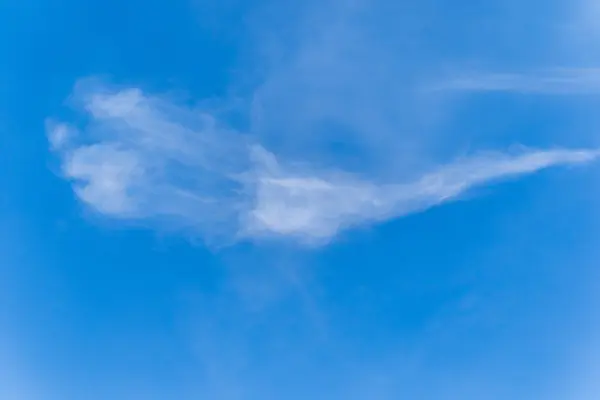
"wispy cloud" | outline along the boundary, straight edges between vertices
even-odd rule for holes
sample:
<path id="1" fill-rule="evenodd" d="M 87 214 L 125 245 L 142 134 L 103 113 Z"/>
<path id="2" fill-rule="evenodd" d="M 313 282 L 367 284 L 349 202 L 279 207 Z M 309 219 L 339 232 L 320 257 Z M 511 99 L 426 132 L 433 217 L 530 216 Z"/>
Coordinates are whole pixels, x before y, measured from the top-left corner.
<path id="1" fill-rule="evenodd" d="M 482 153 L 444 165 L 438 165 L 409 180 L 387 182 L 338 170 L 333 166 L 327 169 L 281 159 L 261 145 L 257 136 L 232 130 L 208 112 L 175 104 L 162 97 L 148 95 L 135 88 L 113 90 L 99 85 L 78 86 L 75 96 L 89 123 L 79 128 L 60 123 L 48 124 L 50 144 L 60 157 L 64 176 L 71 182 L 78 198 L 99 213 L 116 218 L 169 224 L 178 228 L 189 229 L 208 237 L 223 235 L 231 237 L 288 236 L 307 241 L 327 241 L 345 228 L 402 216 L 452 200 L 471 188 L 496 180 L 534 172 L 555 165 L 576 164 L 592 161 L 599 152 L 584 150 L 524 150 L 514 154 Z"/>
<path id="2" fill-rule="evenodd" d="M 578 164 L 597 158 L 596 150 L 537 149 L 506 153 L 476 152 L 470 157 L 447 162 L 454 149 L 444 150 L 443 162 L 437 155 L 437 133 L 427 132 L 438 109 L 429 113 L 432 97 L 418 92 L 431 59 L 423 55 L 421 44 L 427 44 L 427 37 L 404 40 L 415 36 L 414 15 L 407 11 L 391 12 L 387 5 L 358 1 L 332 0 L 324 4 L 307 2 L 297 14 L 286 19 L 286 30 L 252 32 L 251 62 L 243 67 L 257 84 L 245 93 L 243 113 L 249 124 L 234 130 L 228 120 L 209 108 L 182 105 L 161 95 L 153 95 L 136 88 L 112 88 L 89 80 L 78 84 L 72 99 L 87 121 L 78 127 L 56 122 L 48 124 L 49 145 L 61 158 L 63 175 L 71 181 L 78 198 L 98 212 L 116 218 L 163 224 L 191 230 L 206 237 L 249 238 L 271 236 L 293 237 L 305 241 L 325 242 L 346 228 L 402 216 L 450 201 L 474 186 L 529 173 L 555 165 Z M 600 69 L 560 69 L 523 74 L 472 74 L 427 87 L 429 91 L 502 91 L 557 94 L 568 93 L 597 93 L 600 89 Z M 260 26 L 275 26 L 282 14 L 275 12 L 275 21 L 260 20 Z"/>
<path id="3" fill-rule="evenodd" d="M 356 177 L 322 173 L 315 175 L 290 172 L 278 167 L 271 155 L 268 163 L 273 167 L 270 171 L 262 172 L 253 183 L 256 191 L 254 205 L 250 212 L 250 221 L 245 225 L 253 233 L 270 233 L 294 235 L 325 239 L 333 236 L 343 228 L 360 224 L 366 221 L 375 221 L 398 217 L 434 206 L 453 199 L 472 187 L 495 180 L 530 173 L 555 165 L 587 162 L 597 157 L 598 153 L 594 151 L 551 150 L 547 151 L 528 151 L 518 154 L 482 154 L 438 167 L 435 171 L 427 173 L 410 182 L 382 184 L 361 180 Z"/>
<path id="4" fill-rule="evenodd" d="M 600 94 L 600 68 L 557 68 L 539 70 L 528 73 L 474 73 L 454 78 L 438 84 L 426 87 L 428 91 L 510 92 L 529 94 L 547 94 L 556 95 L 579 94 Z"/>

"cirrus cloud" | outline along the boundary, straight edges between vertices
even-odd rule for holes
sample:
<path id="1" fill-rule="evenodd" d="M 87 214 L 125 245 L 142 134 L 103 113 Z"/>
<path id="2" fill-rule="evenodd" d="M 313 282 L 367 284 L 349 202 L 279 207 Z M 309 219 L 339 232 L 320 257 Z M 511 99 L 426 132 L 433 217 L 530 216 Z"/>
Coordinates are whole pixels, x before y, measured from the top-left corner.
<path id="1" fill-rule="evenodd" d="M 410 178 L 389 182 L 371 176 L 346 172 L 333 165 L 329 168 L 318 167 L 296 160 L 282 159 L 261 144 L 260 136 L 236 131 L 207 111 L 179 105 L 160 96 L 148 95 L 138 88 L 112 89 L 102 85 L 79 85 L 74 97 L 88 122 L 78 127 L 63 123 L 48 123 L 48 135 L 51 147 L 60 157 L 63 175 L 73 186 L 74 193 L 87 206 L 101 214 L 117 219 L 169 224 L 178 228 L 189 229 L 207 238 L 222 235 L 238 238 L 275 237 L 291 237 L 307 243 L 324 243 L 345 229 L 396 218 L 453 200 L 473 187 L 502 179 L 515 177 L 557 165 L 582 164 L 595 159 L 599 154 L 596 150 L 526 149 L 510 153 L 482 152 L 449 163 L 434 165 Z"/>

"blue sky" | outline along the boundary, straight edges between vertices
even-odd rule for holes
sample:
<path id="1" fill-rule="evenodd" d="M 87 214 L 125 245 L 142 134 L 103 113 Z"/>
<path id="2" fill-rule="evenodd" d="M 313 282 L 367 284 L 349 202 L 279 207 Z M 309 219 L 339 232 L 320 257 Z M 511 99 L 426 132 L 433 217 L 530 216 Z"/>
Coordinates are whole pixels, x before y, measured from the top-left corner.
<path id="1" fill-rule="evenodd" d="M 600 99 L 600 5 L 592 0 L 474 1 L 457 4 L 439 1 L 341 0 L 314 1 L 230 0 L 75 1 L 5 0 L 0 6 L 0 398 L 9 400 L 324 399 L 375 400 L 418 399 L 551 399 L 590 400 L 599 398 L 600 353 L 597 286 L 599 157 L 597 103 Z"/>

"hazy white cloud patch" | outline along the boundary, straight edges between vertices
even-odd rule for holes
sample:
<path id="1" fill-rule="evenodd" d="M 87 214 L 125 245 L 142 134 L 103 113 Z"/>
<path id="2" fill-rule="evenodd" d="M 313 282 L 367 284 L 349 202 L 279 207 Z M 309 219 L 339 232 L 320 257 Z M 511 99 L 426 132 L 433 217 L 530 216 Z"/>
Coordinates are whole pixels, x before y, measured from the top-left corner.
<path id="1" fill-rule="evenodd" d="M 48 139 L 51 149 L 56 151 L 62 149 L 71 139 L 76 133 L 75 133 L 73 128 L 67 124 L 56 123 L 52 121 L 48 121 L 46 128 L 47 129 Z"/>
<path id="2" fill-rule="evenodd" d="M 159 96 L 151 96 L 138 89 L 112 89 L 97 85 L 78 87 L 74 97 L 87 118 L 87 123 L 77 128 L 62 123 L 48 123 L 50 146 L 60 156 L 63 176 L 72 183 L 74 192 L 81 201 L 99 213 L 115 218 L 160 223 L 194 231 L 206 237 L 225 235 L 231 237 L 286 236 L 309 242 L 327 241 L 345 228 L 398 217 L 452 200 L 472 187 L 495 180 L 534 172 L 549 166 L 585 163 L 597 157 L 597 151 L 577 150 L 523 150 L 514 154 L 482 153 L 444 165 L 436 165 L 408 180 L 384 182 L 372 176 L 362 176 L 341 171 L 334 165 L 327 169 L 296 161 L 282 160 L 261 145 L 258 136 L 235 131 L 206 111 L 179 105 Z"/>
<path id="3" fill-rule="evenodd" d="M 454 78 L 438 84 L 427 87 L 427 91 L 460 91 L 483 92 L 514 92 L 526 94 L 549 94 L 553 95 L 588 94 L 600 94 L 600 68 L 557 68 L 534 71 L 527 73 L 474 73 Z"/>

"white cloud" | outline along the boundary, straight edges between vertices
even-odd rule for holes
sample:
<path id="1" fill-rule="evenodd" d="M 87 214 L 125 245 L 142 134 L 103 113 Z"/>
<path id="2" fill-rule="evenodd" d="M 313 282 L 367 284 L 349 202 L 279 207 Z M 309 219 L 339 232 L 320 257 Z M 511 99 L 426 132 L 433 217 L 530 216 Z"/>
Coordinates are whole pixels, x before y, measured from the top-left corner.
<path id="1" fill-rule="evenodd" d="M 561 95 L 574 94 L 600 94 L 600 68 L 555 68 L 533 71 L 529 74 L 523 73 L 502 73 L 472 74 L 451 79 L 433 86 L 426 87 L 428 91 L 437 91 L 446 90 L 450 91 L 495 92 L 516 92 L 520 93 Z"/>
<path id="2" fill-rule="evenodd" d="M 82 146 L 67 157 L 64 166 L 64 173 L 75 181 L 75 191 L 80 198 L 86 202 L 93 205 L 101 212 L 108 214 L 128 216 L 135 215 L 137 211 L 142 205 L 137 204 L 133 194 L 139 185 L 143 185 L 144 171 L 136 152 L 120 149 L 118 144 L 108 144 L 102 143 L 88 146 Z"/>
<path id="3" fill-rule="evenodd" d="M 554 69 L 525 74 L 494 74 L 470 75 L 428 87 L 428 96 L 417 90 L 431 73 L 430 65 L 441 60 L 424 55 L 422 44 L 430 43 L 426 37 L 417 37 L 415 21 L 424 16 L 418 10 L 402 11 L 379 2 L 332 1 L 302 4 L 302 9 L 285 19 L 286 29 L 249 33 L 253 48 L 244 50 L 257 55 L 245 69 L 263 76 L 247 79 L 260 82 L 242 99 L 247 109 L 241 110 L 249 122 L 242 132 L 231 128 L 225 119 L 206 107 L 184 106 L 163 96 L 150 95 L 137 88 L 110 88 L 90 80 L 77 84 L 73 100 L 87 118 L 79 130 L 58 124 L 48 124 L 51 146 L 61 157 L 65 177 L 73 182 L 76 195 L 94 210 L 112 217 L 164 224 L 195 231 L 206 237 L 244 238 L 262 236 L 287 236 L 306 241 L 324 242 L 346 228 L 398 217 L 452 200 L 474 186 L 502 178 L 530 173 L 553 165 L 581 163 L 596 158 L 596 151 L 544 150 L 523 150 L 519 153 L 481 153 L 449 163 L 443 162 L 455 149 L 439 149 L 435 117 L 440 114 L 433 91 L 509 91 L 556 94 L 567 93 L 597 93 L 600 89 L 600 69 Z M 277 26 L 281 10 L 275 11 L 275 21 L 260 20 L 255 26 Z"/>
<path id="4" fill-rule="evenodd" d="M 230 130 L 205 111 L 179 106 L 160 97 L 146 95 L 139 89 L 110 90 L 105 87 L 97 86 L 79 92 L 77 96 L 89 119 L 88 125 L 82 127 L 78 136 L 69 135 L 70 141 L 52 139 L 68 125 L 49 125 L 50 146 L 61 156 L 63 176 L 71 181 L 78 198 L 97 212 L 116 218 L 166 223 L 179 228 L 192 229 L 207 237 L 224 234 L 241 237 L 270 236 L 289 236 L 306 241 L 327 241 L 345 228 L 401 216 L 431 207 L 452 199 L 474 186 L 502 178 L 530 173 L 554 165 L 584 163 L 597 157 L 596 151 L 532 150 L 514 154 L 487 153 L 436 166 L 408 180 L 385 182 L 369 177 L 279 160 L 259 144 L 257 137 Z"/>
<path id="5" fill-rule="evenodd" d="M 319 239 L 330 238 L 344 228 L 366 222 L 395 218 L 431 207 L 453 199 L 474 186 L 484 184 L 494 180 L 522 175 L 555 165 L 574 164 L 591 161 L 599 155 L 597 151 L 584 151 L 555 150 L 537 151 L 533 150 L 516 154 L 483 154 L 439 167 L 435 171 L 424 174 L 414 181 L 404 183 L 378 184 L 339 174 L 322 174 L 314 175 L 288 172 L 281 168 L 261 173 L 255 182 L 256 190 L 254 204 L 247 227 L 252 234 L 263 233 L 290 235 Z"/>

